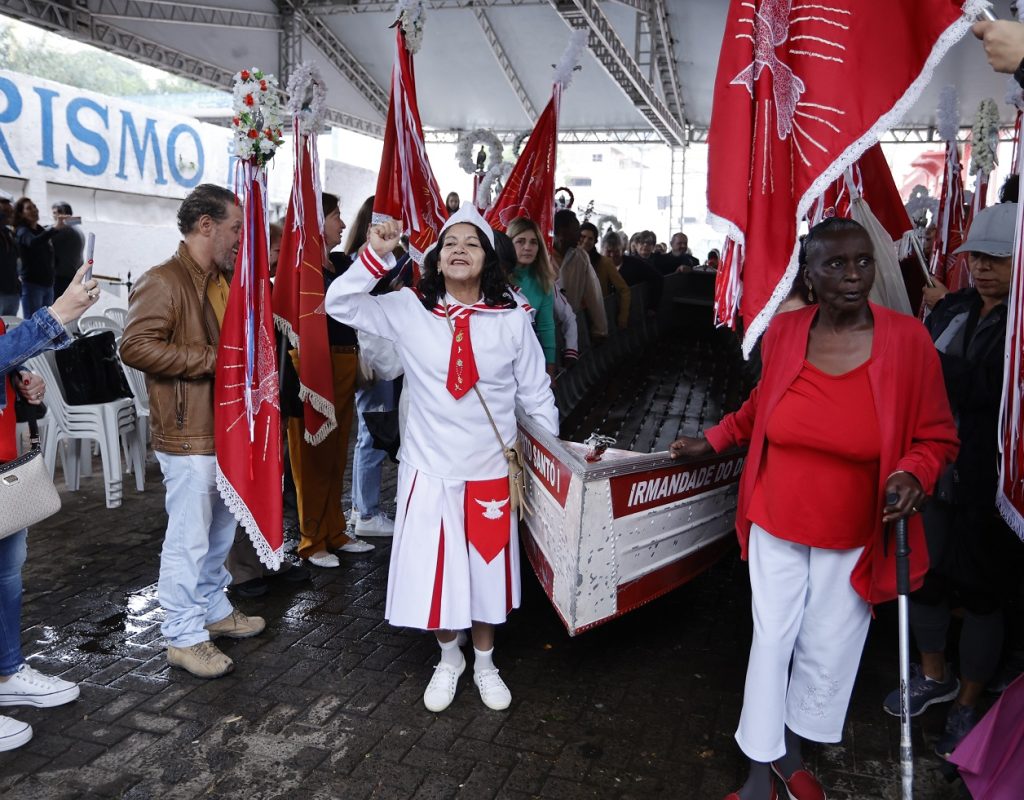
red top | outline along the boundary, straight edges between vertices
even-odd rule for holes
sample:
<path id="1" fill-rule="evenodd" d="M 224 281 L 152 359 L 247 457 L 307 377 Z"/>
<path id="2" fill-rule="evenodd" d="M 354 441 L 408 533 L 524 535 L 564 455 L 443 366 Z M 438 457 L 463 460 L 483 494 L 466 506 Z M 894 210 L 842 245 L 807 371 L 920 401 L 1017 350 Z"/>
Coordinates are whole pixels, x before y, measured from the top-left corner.
<path id="1" fill-rule="evenodd" d="M 869 361 L 842 375 L 829 375 L 805 360 L 803 368 L 767 420 L 764 465 L 753 488 L 748 516 L 751 521 L 778 538 L 818 548 L 846 549 L 864 546 L 874 527 L 875 498 L 879 476 L 880 436 L 868 375 Z"/>
<path id="2" fill-rule="evenodd" d="M 0 409 L 0 462 L 6 462 L 17 458 L 16 423 L 15 397 L 9 374 L 2 377 L 2 384 L 0 388 L 6 395 L 6 403 L 3 409 Z M 0 335 L 6 334 L 6 327 L 4 322 L 0 319 Z"/>
<path id="3" fill-rule="evenodd" d="M 871 304 L 874 326 L 872 350 L 867 372 L 879 429 L 879 476 L 874 503 L 874 529 L 851 575 L 851 585 L 869 603 L 885 602 L 896 597 L 894 536 L 885 537 L 881 520 L 886 479 L 893 472 L 901 469 L 914 475 L 929 494 L 943 467 L 954 459 L 958 448 L 956 430 L 950 412 L 939 360 L 930 336 L 918 319 Z M 736 519 L 741 552 L 745 559 L 751 524 L 749 514 L 752 489 L 764 465 L 767 420 L 803 369 L 809 330 L 817 312 L 816 305 L 775 316 L 762 341 L 762 379 L 741 408 L 704 433 L 716 452 L 735 446 L 749 447 L 740 483 Z M 920 514 L 909 517 L 908 534 L 911 549 L 910 566 L 912 588 L 919 588 L 928 569 L 928 556 Z"/>

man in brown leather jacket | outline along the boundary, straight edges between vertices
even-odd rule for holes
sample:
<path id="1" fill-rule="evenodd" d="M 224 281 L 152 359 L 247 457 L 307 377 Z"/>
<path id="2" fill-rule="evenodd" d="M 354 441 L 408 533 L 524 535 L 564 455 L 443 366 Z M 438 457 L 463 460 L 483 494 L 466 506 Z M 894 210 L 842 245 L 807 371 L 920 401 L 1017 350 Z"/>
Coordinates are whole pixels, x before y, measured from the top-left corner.
<path id="1" fill-rule="evenodd" d="M 218 636 L 243 638 L 261 633 L 265 626 L 263 618 L 246 616 L 232 607 L 224 592 L 231 579 L 224 563 L 234 537 L 236 521 L 219 496 L 216 481 L 213 398 L 216 357 L 220 328 L 227 302 L 228 281 L 223 273 L 233 269 L 240 241 L 242 214 L 231 191 L 211 184 L 201 184 L 184 199 L 176 217 L 183 239 L 174 257 L 144 273 L 129 297 L 129 311 L 120 351 L 124 362 L 144 372 L 150 397 L 150 424 L 153 447 L 164 477 L 168 523 L 161 555 L 158 595 L 166 616 L 161 629 L 168 641 L 168 662 L 201 677 L 220 677 L 233 669 L 233 662 L 210 641 Z"/>

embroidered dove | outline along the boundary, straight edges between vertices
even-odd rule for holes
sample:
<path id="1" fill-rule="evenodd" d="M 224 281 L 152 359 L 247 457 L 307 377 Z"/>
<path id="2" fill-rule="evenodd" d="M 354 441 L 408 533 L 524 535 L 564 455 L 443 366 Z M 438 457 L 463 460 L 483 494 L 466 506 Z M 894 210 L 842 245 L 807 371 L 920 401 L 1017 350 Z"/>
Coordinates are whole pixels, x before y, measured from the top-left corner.
<path id="1" fill-rule="evenodd" d="M 483 512 L 483 516 L 488 519 L 495 520 L 499 519 L 503 516 L 501 510 L 509 501 L 508 497 L 504 500 L 499 501 L 495 500 L 487 501 L 475 500 L 479 505 L 487 510 Z"/>

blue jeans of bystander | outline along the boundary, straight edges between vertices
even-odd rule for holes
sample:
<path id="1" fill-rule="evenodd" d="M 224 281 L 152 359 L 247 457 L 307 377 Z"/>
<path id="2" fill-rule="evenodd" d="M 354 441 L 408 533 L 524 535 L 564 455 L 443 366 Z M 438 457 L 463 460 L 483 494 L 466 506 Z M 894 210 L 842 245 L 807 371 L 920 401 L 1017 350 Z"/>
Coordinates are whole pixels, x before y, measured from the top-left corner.
<path id="1" fill-rule="evenodd" d="M 24 529 L 0 540 L 0 676 L 13 675 L 23 664 L 21 644 L 22 567 L 26 559 L 27 547 L 27 530 Z"/>
<path id="2" fill-rule="evenodd" d="M 370 387 L 356 392 L 355 399 L 358 416 L 358 428 L 353 458 L 351 494 L 352 506 L 358 510 L 364 519 L 368 519 L 380 513 L 380 492 L 382 465 L 387 455 L 384 451 L 374 448 L 372 438 L 363 419 L 363 414 L 368 411 L 388 411 L 394 409 L 394 381 L 379 380 Z"/>
<path id="3" fill-rule="evenodd" d="M 18 313 L 21 299 L 20 294 L 0 294 L 0 315 L 5 316 L 16 316 Z"/>
<path id="4" fill-rule="evenodd" d="M 25 319 L 29 319 L 39 308 L 52 305 L 54 301 L 54 291 L 53 286 L 43 286 L 23 281 L 21 296 L 23 315 Z"/>
<path id="5" fill-rule="evenodd" d="M 232 607 L 224 592 L 231 580 L 225 565 L 226 557 L 234 539 L 236 520 L 221 498 L 216 485 L 216 461 L 213 455 L 173 456 L 157 451 L 156 456 L 162 470 L 166 492 L 165 506 L 169 518 L 161 555 L 158 589 L 159 603 L 166 613 L 162 631 L 169 644 L 178 647 L 188 647 L 210 638 L 204 626 L 223 619 L 231 614 Z"/>

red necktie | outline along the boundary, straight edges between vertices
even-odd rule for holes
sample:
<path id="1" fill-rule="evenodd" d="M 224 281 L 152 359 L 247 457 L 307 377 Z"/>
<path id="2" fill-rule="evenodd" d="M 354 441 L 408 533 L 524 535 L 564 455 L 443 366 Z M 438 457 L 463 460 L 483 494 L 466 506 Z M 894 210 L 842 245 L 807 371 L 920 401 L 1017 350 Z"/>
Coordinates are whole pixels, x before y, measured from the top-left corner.
<path id="1" fill-rule="evenodd" d="M 454 398 L 461 399 L 466 393 L 470 391 L 479 378 L 471 344 L 469 319 L 473 312 L 468 309 L 462 309 L 454 319 L 454 331 L 447 380 L 447 388 Z"/>

